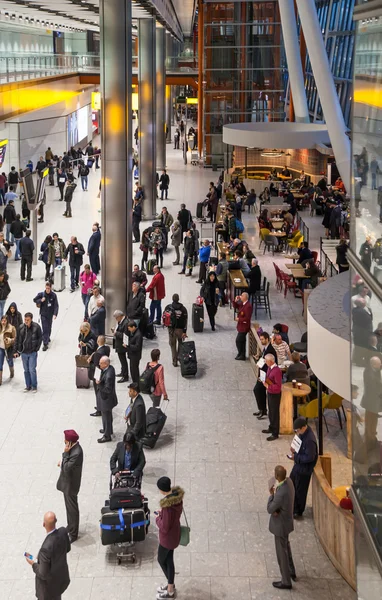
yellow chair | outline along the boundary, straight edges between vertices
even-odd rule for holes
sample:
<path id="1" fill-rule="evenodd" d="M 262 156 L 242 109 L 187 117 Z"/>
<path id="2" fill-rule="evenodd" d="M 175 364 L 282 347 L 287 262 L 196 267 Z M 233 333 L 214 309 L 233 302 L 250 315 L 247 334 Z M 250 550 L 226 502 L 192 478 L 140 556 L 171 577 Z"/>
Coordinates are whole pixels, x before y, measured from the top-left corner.
<path id="1" fill-rule="evenodd" d="M 342 402 L 343 402 L 343 398 L 337 394 L 335 393 L 334 393 L 330 395 L 328 399 L 328 403 L 326 407 L 328 409 L 335 410 L 337 414 L 340 425 L 340 428 L 343 429 L 342 421 L 341 417 L 340 408 L 342 408 L 345 422 L 346 420 L 346 415 Z"/>
<path id="2" fill-rule="evenodd" d="M 298 248 L 302 245 L 304 240 L 304 236 L 300 233 L 302 232 L 297 232 L 294 237 L 290 240 L 288 240 L 288 246 L 291 248 Z"/>
<path id="3" fill-rule="evenodd" d="M 270 234 L 270 230 L 267 228 L 264 228 L 260 229 L 260 237 L 259 250 L 261 247 L 261 243 L 266 241 L 265 240 L 266 236 Z"/>
<path id="4" fill-rule="evenodd" d="M 318 399 L 314 399 L 307 404 L 299 406 L 298 411 L 299 415 L 307 419 L 317 419 L 319 415 L 318 414 Z M 328 432 L 328 427 L 324 413 L 324 411 L 328 404 L 329 398 L 327 394 L 323 394 L 322 399 L 323 408 L 322 412 L 326 427 Z"/>

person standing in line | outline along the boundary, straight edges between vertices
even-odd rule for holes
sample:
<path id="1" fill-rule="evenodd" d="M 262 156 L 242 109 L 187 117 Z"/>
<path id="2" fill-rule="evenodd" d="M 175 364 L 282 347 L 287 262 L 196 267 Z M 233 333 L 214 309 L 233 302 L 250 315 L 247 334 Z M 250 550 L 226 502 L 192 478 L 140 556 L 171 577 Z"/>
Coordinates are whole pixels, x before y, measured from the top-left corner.
<path id="1" fill-rule="evenodd" d="M 40 310 L 40 314 L 42 329 L 43 351 L 47 350 L 49 346 L 53 320 L 57 318 L 59 307 L 58 299 L 56 294 L 52 289 L 50 282 L 45 282 L 45 291 L 37 294 L 33 301 Z"/>
<path id="2" fill-rule="evenodd" d="M 17 190 L 17 187 L 19 183 L 20 180 L 18 171 L 16 171 L 16 167 L 12 166 L 8 176 L 8 184 L 13 187 L 13 190 L 16 194 Z"/>
<path id="3" fill-rule="evenodd" d="M 96 311 L 98 309 L 97 304 L 98 300 L 100 299 L 105 301 L 105 298 L 102 296 L 99 284 L 96 284 L 93 286 L 92 293 L 90 296 L 90 301 L 89 299 L 87 310 L 88 308 L 88 314 L 90 318 Z"/>
<path id="4" fill-rule="evenodd" d="M 105 344 L 105 336 L 101 335 L 97 339 L 97 349 L 89 356 L 87 360 L 89 364 L 89 379 L 93 381 L 93 386 L 95 394 L 96 400 L 95 412 L 89 415 L 95 417 L 101 416 L 101 411 L 99 405 L 98 389 L 95 378 L 95 369 L 99 368 L 100 359 L 104 356 L 110 357 L 110 346 Z"/>
<path id="5" fill-rule="evenodd" d="M 182 233 L 179 221 L 177 219 L 174 223 L 172 228 L 171 243 L 174 247 L 176 254 L 176 259 L 173 263 L 173 265 L 179 265 L 180 263 L 180 254 L 179 247 L 182 241 Z"/>
<path id="6" fill-rule="evenodd" d="M 64 193 L 65 185 L 67 181 L 67 176 L 65 171 L 59 168 L 57 172 L 57 176 L 58 186 L 60 194 L 60 201 L 63 201 L 64 197 Z"/>
<path id="7" fill-rule="evenodd" d="M 163 201 L 165 195 L 165 197 L 166 201 L 168 197 L 168 192 L 170 180 L 169 176 L 167 173 L 166 169 L 164 169 L 159 180 L 161 195 L 161 200 Z"/>
<path id="8" fill-rule="evenodd" d="M 160 501 L 160 509 L 156 514 L 156 522 L 159 532 L 158 562 L 166 578 L 166 584 L 158 587 L 156 596 L 157 600 L 163 600 L 171 598 L 175 598 L 175 580 L 174 550 L 180 545 L 180 521 L 183 509 L 184 490 L 178 486 L 172 486 L 170 478 L 163 476 L 157 480 L 157 486 L 163 497 Z"/>
<path id="9" fill-rule="evenodd" d="M 133 234 L 134 238 L 133 243 L 140 243 L 140 231 L 139 227 L 142 219 L 142 205 L 140 199 L 135 198 L 133 203 L 132 216 L 132 224 Z"/>
<path id="10" fill-rule="evenodd" d="M 12 223 L 16 220 L 16 213 L 13 200 L 10 200 L 6 206 L 4 210 L 3 215 L 5 227 L 5 233 L 6 241 L 13 244 L 14 238 L 10 231 Z"/>
<path id="11" fill-rule="evenodd" d="M 90 266 L 94 274 L 97 275 L 100 271 L 100 261 L 99 256 L 101 240 L 101 234 L 99 224 L 98 222 L 95 222 L 92 227 L 93 232 L 88 242 L 88 246 L 87 253 L 89 257 Z"/>
<path id="12" fill-rule="evenodd" d="M 79 171 L 79 175 L 81 179 L 82 190 L 84 191 L 88 191 L 88 185 L 89 167 L 85 164 L 83 163 L 80 167 Z"/>
<path id="13" fill-rule="evenodd" d="M 133 433 L 138 442 L 146 433 L 146 410 L 144 401 L 140 393 L 139 383 L 133 382 L 128 387 L 128 392 L 130 399 L 130 404 L 125 413 L 125 420 L 127 424 L 127 431 Z"/>
<path id="14" fill-rule="evenodd" d="M 79 436 L 75 430 L 64 430 L 64 436 L 65 444 L 61 461 L 57 464 L 60 469 L 60 475 L 56 486 L 58 491 L 61 491 L 64 495 L 67 518 L 67 529 L 69 540 L 71 544 L 78 539 L 80 515 L 78 505 L 78 494 L 80 489 L 81 483 L 83 463 L 83 450 L 79 443 Z"/>
<path id="15" fill-rule="evenodd" d="M 20 326 L 19 330 L 17 333 L 17 351 L 14 358 L 16 358 L 21 355 L 24 371 L 25 387 L 24 392 L 32 391 L 33 393 L 37 393 L 37 372 L 36 374 L 38 352 L 40 349 L 42 341 L 42 331 L 40 325 L 37 323 L 33 322 L 33 313 L 27 312 L 24 316 L 24 324 Z"/>
<path id="16" fill-rule="evenodd" d="M 311 477 L 318 458 L 318 450 L 317 441 L 314 432 L 307 423 L 306 419 L 302 417 L 298 417 L 293 424 L 294 431 L 300 438 L 302 443 L 298 452 L 291 448 L 289 453 L 293 456 L 294 465 L 290 475 L 290 478 L 294 485 L 295 492 L 293 513 L 295 518 L 301 517 L 305 510 L 307 496 Z"/>
<path id="17" fill-rule="evenodd" d="M 143 337 L 141 332 L 137 326 L 136 322 L 132 320 L 128 322 L 128 332 L 129 337 L 128 354 L 129 359 L 130 363 L 130 370 L 132 381 L 138 383 L 140 375 L 139 370 L 139 363 L 141 359 L 142 353 Z"/>
<path id="18" fill-rule="evenodd" d="M 269 530 L 275 537 L 275 542 L 276 554 L 281 576 L 281 581 L 276 581 L 272 583 L 273 587 L 280 589 L 292 589 L 292 585 L 291 580 L 296 581 L 296 573 L 289 540 L 289 535 L 294 529 L 293 517 L 294 489 L 291 479 L 286 477 L 286 470 L 283 466 L 279 465 L 275 469 L 275 483 L 270 490 L 270 495 L 267 505 L 267 511 L 270 515 Z"/>
<path id="19" fill-rule="evenodd" d="M 195 242 L 192 230 L 188 230 L 184 239 L 184 254 L 182 271 L 178 274 L 185 274 L 187 277 L 192 276 L 193 265 L 195 248 Z M 186 269 L 188 269 L 188 273 L 186 273 Z"/>
<path id="20" fill-rule="evenodd" d="M 27 563 L 32 566 L 33 571 L 35 575 L 35 586 L 36 596 L 38 600 L 57 599 L 61 599 L 61 595 L 66 591 L 70 583 L 69 571 L 67 561 L 67 554 L 71 548 L 68 534 L 65 527 L 56 528 L 57 519 L 55 513 L 49 511 L 44 515 L 43 526 L 46 531 L 46 537 L 38 553 L 37 561 L 26 556 Z"/>
<path id="21" fill-rule="evenodd" d="M 164 376 L 164 367 L 159 363 L 160 357 L 160 349 L 153 349 L 151 352 L 151 362 L 148 363 L 148 365 L 151 369 L 155 369 L 154 374 L 154 381 L 155 387 L 154 391 L 149 395 L 153 403 L 153 407 L 159 407 L 161 402 L 162 394 L 164 399 L 164 400 L 168 400 L 168 397 L 165 385 Z"/>
<path id="22" fill-rule="evenodd" d="M 24 232 L 26 232 L 27 228 L 25 224 L 21 220 L 20 214 L 16 214 L 16 220 L 11 223 L 10 232 L 14 238 L 15 243 L 16 247 L 15 254 L 15 261 L 20 260 L 20 256 L 19 247 L 20 241 L 23 237 Z"/>
<path id="23" fill-rule="evenodd" d="M 84 264 L 84 270 L 80 275 L 81 295 L 82 299 L 85 309 L 85 319 L 88 319 L 89 315 L 88 314 L 88 305 L 90 298 L 91 293 L 93 289 L 94 285 L 97 281 L 97 277 L 95 273 L 91 271 L 89 264 Z"/>
<path id="24" fill-rule="evenodd" d="M 115 372 L 114 368 L 110 363 L 110 357 L 104 356 L 100 359 L 99 366 L 101 370 L 101 375 L 99 380 L 96 380 L 98 391 L 98 405 L 100 409 L 102 418 L 102 428 L 100 431 L 103 435 L 97 440 L 99 444 L 111 441 L 111 437 L 113 434 L 113 418 L 112 409 L 118 404 L 118 400 L 115 388 Z"/>
<path id="25" fill-rule="evenodd" d="M 282 385 L 282 372 L 276 363 L 276 360 L 274 354 L 268 354 L 264 357 L 267 367 L 268 367 L 265 381 L 263 384 L 267 390 L 269 418 L 269 428 L 261 432 L 271 435 L 265 439 L 268 441 L 273 441 L 279 438 L 281 389 Z"/>
<path id="26" fill-rule="evenodd" d="M 105 333 L 106 311 L 104 304 L 104 299 L 97 299 L 97 309 L 90 318 L 91 329 L 96 336 L 103 335 L 104 337 Z"/>
<path id="27" fill-rule="evenodd" d="M 253 390 L 257 403 L 258 411 L 253 413 L 260 421 L 267 415 L 267 391 L 260 378 L 259 378 Z M 266 374 L 268 370 L 268 367 L 265 361 L 265 356 L 272 353 L 275 358 L 275 362 L 277 365 L 277 355 L 271 343 L 269 334 L 266 332 L 262 332 L 259 337 L 263 348 L 261 354 L 256 357 L 257 362 L 262 359 L 262 366 L 258 368 Z"/>
<path id="28" fill-rule="evenodd" d="M 160 325 L 161 323 L 162 312 L 161 303 L 165 296 L 165 279 L 158 265 L 155 265 L 153 269 L 154 276 L 152 280 L 146 289 L 146 293 L 149 293 L 149 297 L 151 300 L 150 309 L 150 313 L 149 322 Z M 156 321 L 154 319 L 156 311 Z"/>
<path id="29" fill-rule="evenodd" d="M 198 279 L 195 283 L 201 284 L 206 280 L 207 266 L 210 258 L 211 248 L 210 241 L 206 239 L 199 250 L 199 261 L 200 259 L 199 275 Z"/>
<path id="30" fill-rule="evenodd" d="M 244 292 L 241 295 L 236 297 L 233 303 L 234 309 L 238 311 L 238 315 L 235 320 L 237 321 L 237 330 L 236 345 L 238 353 L 234 360 L 246 360 L 246 338 L 251 326 L 252 306 L 250 302 L 248 293 Z"/>
<path id="31" fill-rule="evenodd" d="M 115 352 L 117 353 L 121 366 L 121 372 L 116 376 L 121 378 L 117 383 L 123 383 L 129 381 L 129 373 L 127 360 L 126 356 L 127 352 L 127 345 L 124 344 L 124 335 L 128 336 L 128 320 L 125 314 L 121 310 L 117 310 L 112 314 L 117 323 L 117 327 L 112 329 L 113 336 L 115 341 L 114 346 Z"/>
<path id="32" fill-rule="evenodd" d="M 73 217 L 72 216 L 72 211 L 71 207 L 73 196 L 74 191 L 77 186 L 77 184 L 73 182 L 69 181 L 68 180 L 65 192 L 65 197 L 66 209 L 62 216 L 69 218 Z"/>
<path id="33" fill-rule="evenodd" d="M 32 273 L 33 253 L 35 248 L 34 243 L 30 236 L 31 236 L 31 231 L 27 229 L 25 236 L 20 240 L 19 245 L 20 252 L 21 256 L 21 260 L 20 277 L 23 282 L 25 279 L 25 270 L 26 272 L 26 281 L 33 281 L 32 276 L 31 278 Z"/>
<path id="34" fill-rule="evenodd" d="M 71 241 L 66 249 L 64 253 L 64 258 L 66 261 L 69 254 L 69 263 L 71 275 L 71 292 L 75 292 L 75 289 L 79 287 L 80 268 L 83 262 L 83 256 L 85 252 L 83 245 L 79 243 L 76 236 L 72 236 Z"/>

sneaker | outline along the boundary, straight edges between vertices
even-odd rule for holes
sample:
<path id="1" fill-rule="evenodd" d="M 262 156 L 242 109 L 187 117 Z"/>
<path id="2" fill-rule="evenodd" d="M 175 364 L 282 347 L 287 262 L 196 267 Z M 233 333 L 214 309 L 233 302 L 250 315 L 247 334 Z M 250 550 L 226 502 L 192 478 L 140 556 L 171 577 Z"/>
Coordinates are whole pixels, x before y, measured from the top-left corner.
<path id="1" fill-rule="evenodd" d="M 160 600 L 171 599 L 175 598 L 175 591 L 171 594 L 166 590 L 167 591 L 157 593 L 157 597 L 156 595 L 157 600 Z"/>
<path id="2" fill-rule="evenodd" d="M 37 393 L 37 388 L 31 388 L 32 393 Z"/>
<path id="3" fill-rule="evenodd" d="M 164 584 L 166 585 L 162 585 L 157 588 L 157 591 L 158 593 L 167 592 L 168 584 Z M 174 585 L 174 593 L 176 589 Z"/>
<path id="4" fill-rule="evenodd" d="M 48 345 L 46 344 L 44 345 L 43 346 L 43 351 L 47 351 L 48 349 Z"/>
<path id="5" fill-rule="evenodd" d="M 24 393 L 31 391 L 32 388 L 30 387 L 25 387 L 23 391 L 24 391 Z"/>

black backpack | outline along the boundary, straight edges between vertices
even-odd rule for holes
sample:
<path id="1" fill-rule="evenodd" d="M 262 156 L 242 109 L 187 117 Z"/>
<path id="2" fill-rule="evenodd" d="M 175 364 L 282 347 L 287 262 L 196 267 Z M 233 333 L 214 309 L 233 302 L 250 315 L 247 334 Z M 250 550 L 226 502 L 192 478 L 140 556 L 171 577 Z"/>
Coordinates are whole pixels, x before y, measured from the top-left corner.
<path id="1" fill-rule="evenodd" d="M 155 371 L 159 368 L 159 364 L 154 367 L 150 367 L 149 363 L 147 363 L 146 368 L 140 377 L 139 382 L 140 392 L 147 394 L 152 394 L 155 388 Z"/>

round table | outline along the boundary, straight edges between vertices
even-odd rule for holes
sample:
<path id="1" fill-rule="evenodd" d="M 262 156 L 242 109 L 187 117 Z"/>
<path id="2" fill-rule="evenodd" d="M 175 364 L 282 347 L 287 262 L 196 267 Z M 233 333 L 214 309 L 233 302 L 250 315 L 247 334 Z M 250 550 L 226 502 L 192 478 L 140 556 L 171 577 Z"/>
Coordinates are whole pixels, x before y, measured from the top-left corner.
<path id="1" fill-rule="evenodd" d="M 280 434 L 291 434 L 294 432 L 293 425 L 293 397 L 303 397 L 309 395 L 312 389 L 306 384 L 302 383 L 300 390 L 298 387 L 294 388 L 292 382 L 282 384 L 282 391 L 280 407 Z"/>

